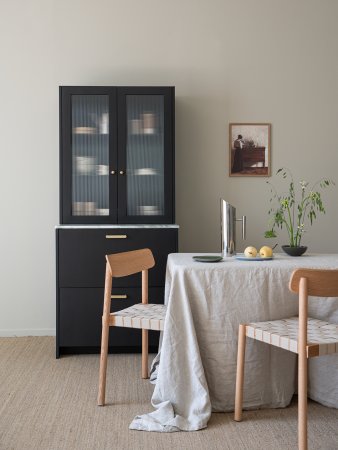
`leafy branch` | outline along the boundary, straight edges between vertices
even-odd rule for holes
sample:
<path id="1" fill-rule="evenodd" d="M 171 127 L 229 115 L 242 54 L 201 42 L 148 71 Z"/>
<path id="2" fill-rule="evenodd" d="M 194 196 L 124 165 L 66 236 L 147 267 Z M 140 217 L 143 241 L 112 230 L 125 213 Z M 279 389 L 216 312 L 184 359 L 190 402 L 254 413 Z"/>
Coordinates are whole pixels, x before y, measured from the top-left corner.
<path id="1" fill-rule="evenodd" d="M 306 232 L 305 225 L 306 218 L 309 219 L 311 226 L 316 218 L 318 213 L 326 213 L 322 200 L 320 189 L 322 190 L 332 185 L 335 185 L 334 181 L 324 178 L 320 179 L 309 188 L 309 183 L 304 180 L 299 182 L 301 189 L 300 196 L 296 194 L 294 180 L 292 173 L 288 168 L 281 168 L 277 170 L 276 175 L 281 175 L 283 179 L 289 179 L 289 186 L 287 191 L 281 194 L 278 193 L 274 185 L 269 180 L 267 183 L 270 187 L 271 196 L 270 201 L 274 205 L 269 209 L 268 213 L 271 217 L 269 221 L 270 229 L 265 232 L 265 238 L 277 237 L 276 228 L 286 229 L 289 239 L 289 243 L 291 247 L 299 246 L 303 235 Z"/>

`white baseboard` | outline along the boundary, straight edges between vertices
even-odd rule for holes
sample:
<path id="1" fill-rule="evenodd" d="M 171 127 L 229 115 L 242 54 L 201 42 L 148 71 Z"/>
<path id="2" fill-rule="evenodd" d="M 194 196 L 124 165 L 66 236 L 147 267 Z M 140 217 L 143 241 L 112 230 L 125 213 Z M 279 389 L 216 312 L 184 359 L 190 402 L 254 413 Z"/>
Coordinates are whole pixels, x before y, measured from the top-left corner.
<path id="1" fill-rule="evenodd" d="M 56 330 L 54 329 L 50 329 L 46 328 L 48 329 L 0 329 L 0 337 L 14 337 L 33 336 L 55 336 L 56 332 Z"/>

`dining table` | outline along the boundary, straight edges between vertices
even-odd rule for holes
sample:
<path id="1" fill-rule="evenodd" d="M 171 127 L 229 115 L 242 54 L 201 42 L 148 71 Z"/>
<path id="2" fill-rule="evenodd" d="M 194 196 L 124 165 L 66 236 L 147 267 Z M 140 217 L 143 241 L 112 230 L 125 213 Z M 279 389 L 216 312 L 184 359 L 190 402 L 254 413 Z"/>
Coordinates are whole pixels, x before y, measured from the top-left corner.
<path id="1" fill-rule="evenodd" d="M 218 262 L 197 262 L 193 257 L 196 253 L 175 253 L 168 256 L 166 273 L 165 300 L 167 307 L 164 329 L 161 335 L 159 352 L 152 363 L 151 380 L 155 385 L 151 401 L 154 411 L 136 416 L 130 425 L 130 429 L 165 432 L 198 430 L 206 427 L 212 412 L 230 412 L 234 410 L 238 326 L 242 323 L 275 320 L 298 315 L 298 295 L 288 289 L 291 273 L 298 268 L 338 269 L 338 254 L 316 254 L 308 253 L 298 258 L 276 253 L 272 259 L 239 259 L 237 255 L 225 258 Z M 288 406 L 297 388 L 297 354 L 247 338 L 245 362 L 243 409 L 276 408 Z M 308 397 L 328 407 L 338 408 L 338 354 L 310 358 L 308 368 L 309 375 L 308 388 Z M 309 298 L 309 316 L 338 324 L 338 298 Z"/>

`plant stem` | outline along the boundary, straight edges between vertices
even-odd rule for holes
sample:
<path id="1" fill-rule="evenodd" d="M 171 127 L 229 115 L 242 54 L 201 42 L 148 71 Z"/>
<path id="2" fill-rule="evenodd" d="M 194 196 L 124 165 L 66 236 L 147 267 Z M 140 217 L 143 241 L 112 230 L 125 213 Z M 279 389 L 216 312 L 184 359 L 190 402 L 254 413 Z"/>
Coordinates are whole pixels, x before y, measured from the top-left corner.
<path id="1" fill-rule="evenodd" d="M 294 237 L 293 232 L 294 234 L 293 223 L 291 217 L 290 207 L 288 205 L 287 208 L 289 218 L 290 226 L 290 232 L 289 230 L 290 236 L 290 245 L 293 246 L 294 246 Z"/>

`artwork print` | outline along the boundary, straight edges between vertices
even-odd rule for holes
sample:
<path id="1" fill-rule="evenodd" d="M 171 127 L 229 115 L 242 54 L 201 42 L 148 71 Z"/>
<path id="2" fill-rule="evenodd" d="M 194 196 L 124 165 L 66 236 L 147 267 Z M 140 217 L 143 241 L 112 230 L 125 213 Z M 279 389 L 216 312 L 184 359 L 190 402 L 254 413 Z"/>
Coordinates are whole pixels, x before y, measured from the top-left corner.
<path id="1" fill-rule="evenodd" d="M 267 123 L 231 123 L 229 126 L 229 176 L 260 176 L 265 177 L 270 176 L 271 168 L 271 148 L 270 138 L 271 124 Z"/>

